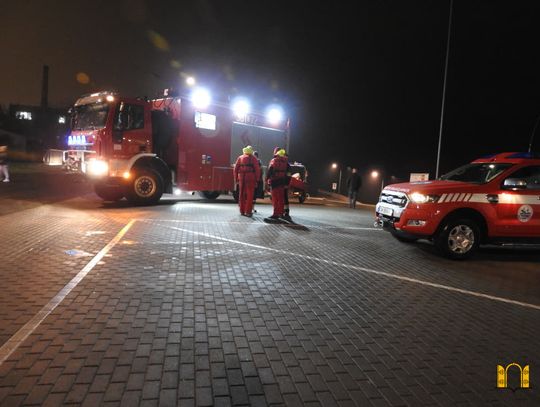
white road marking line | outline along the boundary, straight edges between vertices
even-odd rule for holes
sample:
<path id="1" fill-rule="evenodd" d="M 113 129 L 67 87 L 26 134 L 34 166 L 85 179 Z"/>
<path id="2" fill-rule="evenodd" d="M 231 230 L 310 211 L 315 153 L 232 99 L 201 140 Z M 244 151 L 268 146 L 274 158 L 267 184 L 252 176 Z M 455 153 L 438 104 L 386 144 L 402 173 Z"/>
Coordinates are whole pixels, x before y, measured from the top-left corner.
<path id="1" fill-rule="evenodd" d="M 379 231 L 383 231 L 383 229 L 382 228 L 368 227 L 347 227 L 331 226 L 327 227 L 321 226 L 308 226 L 308 228 L 312 228 L 310 227 L 321 229 L 337 229 L 356 230 L 366 230 Z"/>
<path id="2" fill-rule="evenodd" d="M 354 270 L 408 282 L 459 293 L 476 297 L 504 303 L 511 304 L 531 309 L 540 310 L 540 305 L 523 302 L 506 298 L 463 289 L 408 277 L 366 268 L 333 261 L 311 256 L 263 246 L 222 237 L 201 232 L 192 231 L 187 229 L 171 226 L 166 226 L 169 228 L 182 231 L 189 233 L 206 237 L 238 244 L 258 249 L 270 251 L 314 261 Z"/>
<path id="3" fill-rule="evenodd" d="M 133 219 L 128 222 L 108 244 L 88 262 L 84 268 L 67 284 L 30 320 L 22 327 L 6 342 L 0 348 L 0 367 L 6 359 L 28 338 L 41 323 L 65 298 L 96 265 L 122 238 L 137 220 Z"/>
<path id="4" fill-rule="evenodd" d="M 190 220 L 168 219 L 156 219 L 142 218 L 137 220 L 145 222 L 146 221 L 169 222 L 185 223 L 206 224 L 237 224 L 255 226 L 263 226 L 268 227 L 273 226 L 266 223 L 260 222 L 253 222 L 231 221 L 202 221 Z M 382 228 L 368 227 L 328 226 L 308 225 L 307 228 L 328 229 L 335 229 L 358 230 L 363 230 L 382 231 Z"/>

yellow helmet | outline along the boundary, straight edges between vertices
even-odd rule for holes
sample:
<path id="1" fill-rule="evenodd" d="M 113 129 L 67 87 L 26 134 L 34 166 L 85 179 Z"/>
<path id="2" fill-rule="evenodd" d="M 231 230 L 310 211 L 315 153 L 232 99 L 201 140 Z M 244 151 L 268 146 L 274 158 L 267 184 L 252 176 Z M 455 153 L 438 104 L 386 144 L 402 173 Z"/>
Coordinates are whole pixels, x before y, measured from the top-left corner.
<path id="1" fill-rule="evenodd" d="M 249 146 L 244 147 L 242 151 L 244 152 L 242 153 L 249 155 L 253 154 L 253 150 L 252 146 L 251 146 L 247 145 Z"/>
<path id="2" fill-rule="evenodd" d="M 280 149 L 277 153 L 277 156 L 278 154 L 281 158 L 282 157 L 286 155 L 286 151 L 284 149 Z"/>

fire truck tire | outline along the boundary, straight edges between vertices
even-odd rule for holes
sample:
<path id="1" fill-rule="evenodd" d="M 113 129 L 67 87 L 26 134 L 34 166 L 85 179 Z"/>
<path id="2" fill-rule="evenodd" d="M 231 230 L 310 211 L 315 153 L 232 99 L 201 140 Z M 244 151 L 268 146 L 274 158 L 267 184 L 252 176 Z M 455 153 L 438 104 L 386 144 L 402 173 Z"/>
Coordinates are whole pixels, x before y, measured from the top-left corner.
<path id="1" fill-rule="evenodd" d="M 481 238 L 480 229 L 477 223 L 473 220 L 465 218 L 450 218 L 442 225 L 434 240 L 435 244 L 441 253 L 446 257 L 457 260 L 469 258 L 478 249 Z"/>
<path id="2" fill-rule="evenodd" d="M 94 191 L 99 197 L 105 201 L 111 201 L 115 202 L 120 200 L 124 197 L 124 193 L 120 187 L 109 186 L 100 184 L 96 184 L 94 187 Z"/>
<path id="3" fill-rule="evenodd" d="M 211 200 L 217 199 L 220 194 L 220 191 L 200 191 L 200 194 L 203 198 Z"/>
<path id="4" fill-rule="evenodd" d="M 239 193 L 237 189 L 236 189 L 232 191 L 232 195 L 235 202 L 238 203 L 239 199 Z"/>
<path id="5" fill-rule="evenodd" d="M 159 173 L 153 169 L 149 168 L 135 170 L 132 182 L 129 183 L 126 190 L 126 198 L 132 203 L 138 205 L 149 205 L 157 203 L 163 194 L 164 188 L 164 184 L 163 179 Z"/>

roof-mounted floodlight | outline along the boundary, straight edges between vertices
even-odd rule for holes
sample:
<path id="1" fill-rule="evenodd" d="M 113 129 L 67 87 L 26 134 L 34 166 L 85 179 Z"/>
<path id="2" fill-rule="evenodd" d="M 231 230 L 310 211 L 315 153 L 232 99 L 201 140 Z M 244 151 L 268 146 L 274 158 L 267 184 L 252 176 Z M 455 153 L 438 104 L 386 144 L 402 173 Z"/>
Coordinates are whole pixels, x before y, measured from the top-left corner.
<path id="1" fill-rule="evenodd" d="M 236 98 L 232 103 L 232 109 L 234 113 L 237 118 L 242 118 L 249 114 L 251 109 L 248 100 L 244 98 Z"/>
<path id="2" fill-rule="evenodd" d="M 209 91 L 203 88 L 198 88 L 193 91 L 193 92 L 191 96 L 191 99 L 195 107 L 202 109 L 208 107 L 211 101 L 211 96 Z"/>
<path id="3" fill-rule="evenodd" d="M 266 116 L 267 118 L 270 123 L 275 125 L 280 123 L 283 119 L 284 114 L 283 110 L 280 106 L 276 105 L 272 105 L 270 106 L 269 106 L 266 112 Z"/>

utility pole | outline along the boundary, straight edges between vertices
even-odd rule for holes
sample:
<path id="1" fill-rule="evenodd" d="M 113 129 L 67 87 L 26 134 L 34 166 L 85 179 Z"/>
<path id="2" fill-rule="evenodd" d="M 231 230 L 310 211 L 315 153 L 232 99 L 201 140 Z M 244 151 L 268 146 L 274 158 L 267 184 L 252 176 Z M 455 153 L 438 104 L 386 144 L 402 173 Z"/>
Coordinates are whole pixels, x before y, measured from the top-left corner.
<path id="1" fill-rule="evenodd" d="M 449 55 L 450 44 L 451 34 L 452 16 L 453 12 L 453 0 L 450 0 L 450 6 L 448 27 L 446 55 L 443 86 L 442 102 L 441 113 L 439 134 L 437 155 L 436 170 L 435 178 L 437 179 L 439 175 L 439 171 L 440 157 L 442 138 L 443 125 L 445 102 L 446 88 L 448 67 Z"/>

